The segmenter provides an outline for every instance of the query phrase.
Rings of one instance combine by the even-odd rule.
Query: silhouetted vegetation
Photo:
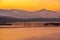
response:
[[[38,18],[26,19],[19,19],[11,17],[0,17],[0,23],[5,22],[60,22],[60,18]]]
[[[7,23],[16,22],[60,22],[60,18],[38,18],[26,19],[18,19],[10,17],[0,17],[0,25],[3,25]],[[60,23],[47,23],[44,25],[53,25],[60,26]],[[6,25],[10,25],[12,24],[8,24]],[[30,24],[29,23],[29,25],[30,25]]]
[[[60,23],[45,23],[45,25],[51,25],[60,26]]]

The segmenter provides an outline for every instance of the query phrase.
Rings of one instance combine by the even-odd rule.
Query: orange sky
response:
[[[60,9],[60,0],[0,0],[0,8],[3,9],[1,8],[6,9],[20,9],[28,11],[33,11],[43,9],[43,8],[51,10],[55,10],[59,11]]]

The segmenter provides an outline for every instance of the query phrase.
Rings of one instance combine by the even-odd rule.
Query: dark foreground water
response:
[[[0,28],[0,40],[60,40],[60,27],[36,27],[34,28]]]

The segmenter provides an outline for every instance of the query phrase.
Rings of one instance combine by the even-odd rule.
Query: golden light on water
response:
[[[55,38],[55,35],[52,34],[55,34],[58,35],[58,34],[60,35],[59,33],[60,33],[60,27],[39,27],[39,28],[0,28],[0,38],[1,40],[20,40],[21,39],[27,38],[27,39],[31,37],[40,37],[40,38],[43,37],[44,38],[44,36],[48,38],[49,35],[52,35],[51,37],[53,38]],[[56,36],[59,37],[59,36]],[[44,39],[44,40],[46,40]],[[54,36],[54,37],[53,36]]]

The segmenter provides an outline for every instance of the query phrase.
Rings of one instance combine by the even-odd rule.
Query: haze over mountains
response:
[[[48,10],[44,9],[40,10],[36,11],[35,10],[34,15],[36,15],[36,17],[47,18],[60,18],[60,13],[55,11]]]
[[[60,18],[60,13],[58,12],[53,11],[44,9],[33,12],[23,11],[25,10],[18,10],[14,9],[8,10],[0,9],[0,17],[11,17],[19,19],[25,19],[38,18]]]
[[[10,9],[12,10],[6,10],[0,9],[0,22],[34,22],[32,21],[37,22],[49,22],[47,21],[52,22],[52,21],[56,22],[60,22],[60,13],[58,12],[53,11],[44,9],[33,12],[30,12],[22,10]]]

